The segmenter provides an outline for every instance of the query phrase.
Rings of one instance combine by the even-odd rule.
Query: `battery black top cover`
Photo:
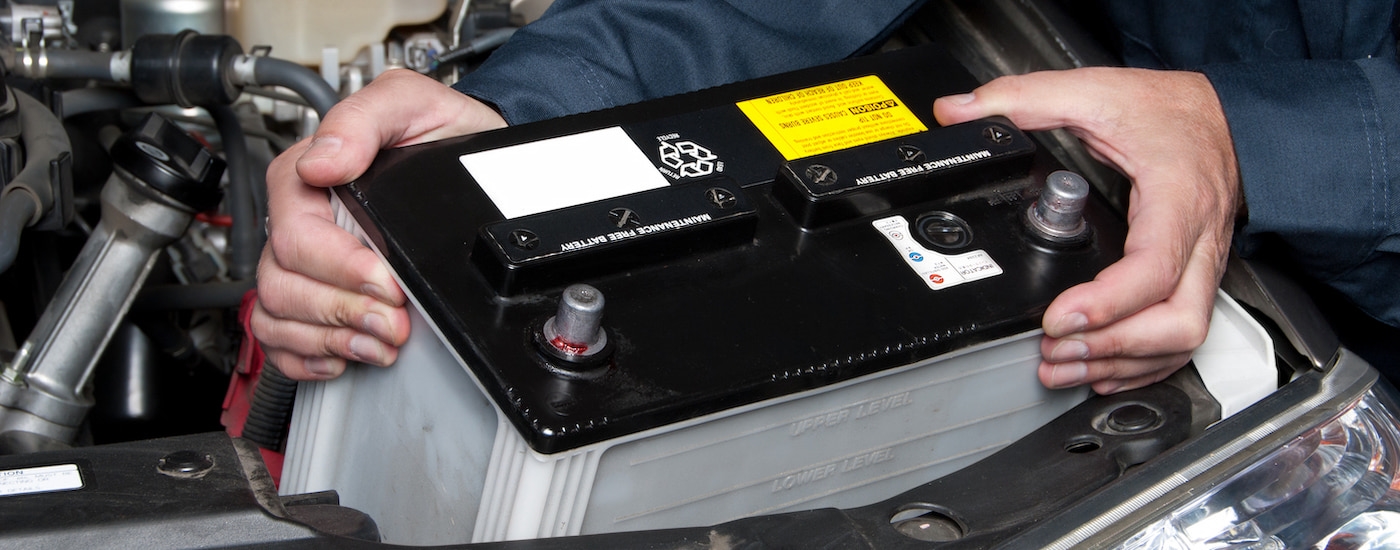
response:
[[[451,348],[534,451],[551,454],[853,379],[1038,328],[1044,308],[1060,291],[1088,279],[1121,256],[1126,224],[1099,195],[1091,194],[1084,212],[1087,228],[1079,238],[1058,241],[1037,235],[1025,219],[1048,174],[1062,167],[1005,119],[989,119],[943,128],[931,116],[934,98],[973,89],[978,83],[938,46],[911,48],[657,100],[383,152],[363,177],[334,191]],[[555,314],[565,286],[588,283],[605,296],[602,326],[608,342],[604,352],[578,361],[550,350],[541,328]]]

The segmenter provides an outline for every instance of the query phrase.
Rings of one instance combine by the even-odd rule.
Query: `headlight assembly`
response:
[[[1397,429],[1396,407],[1388,392],[1374,388],[1343,411],[1296,438],[1194,500],[1172,512],[1117,547],[1121,549],[1208,549],[1343,548],[1348,549],[1393,547],[1400,542],[1400,515],[1396,515],[1396,475],[1400,468],[1400,433]]]
[[[1076,503],[1054,519],[1020,536],[1013,546],[1064,550],[1086,548],[1108,549],[1251,550],[1308,548],[1352,550],[1400,547],[1400,396],[1395,389],[1379,379],[1377,371],[1344,349],[1326,372],[1308,372],[1260,402],[1134,470],[1114,484]]]

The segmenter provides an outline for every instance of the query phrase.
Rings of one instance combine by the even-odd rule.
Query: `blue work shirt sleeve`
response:
[[[495,106],[509,123],[515,124],[612,107],[839,60],[866,51],[878,44],[918,6],[920,0],[804,0],[796,3],[767,0],[558,0],[539,20],[521,29],[479,68],[454,85],[456,89]]]
[[[1400,283],[1393,276],[1400,271],[1400,207],[1395,180],[1400,175],[1400,68],[1392,57],[1355,60],[1285,60],[1212,65],[1201,68],[1217,90],[1233,137],[1247,204],[1248,219],[1236,239],[1242,253],[1249,254],[1270,243],[1281,243],[1300,269],[1353,298],[1365,312],[1391,325],[1400,326]]]

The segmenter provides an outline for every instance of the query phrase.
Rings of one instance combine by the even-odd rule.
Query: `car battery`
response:
[[[412,337],[391,368],[353,367],[337,380],[300,385],[284,468],[283,493],[337,490],[342,502],[374,516],[388,542],[426,544],[513,539],[714,524],[754,514],[869,504],[960,469],[1022,437],[1088,397],[1087,389],[1047,390],[1037,381],[1041,314],[1058,292],[1092,278],[1121,255],[1127,223],[1079,177],[1066,171],[1007,119],[988,119],[940,128],[931,115],[934,98],[973,89],[978,83],[940,48],[926,45],[648,102],[383,152],[364,177],[335,191],[338,221],[381,254],[411,299]]]

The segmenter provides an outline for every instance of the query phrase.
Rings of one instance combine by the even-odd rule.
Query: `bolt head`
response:
[[[213,459],[210,455],[190,450],[183,450],[166,455],[159,460],[157,466],[158,472],[172,477],[187,478],[199,478],[211,471],[215,464]]]

